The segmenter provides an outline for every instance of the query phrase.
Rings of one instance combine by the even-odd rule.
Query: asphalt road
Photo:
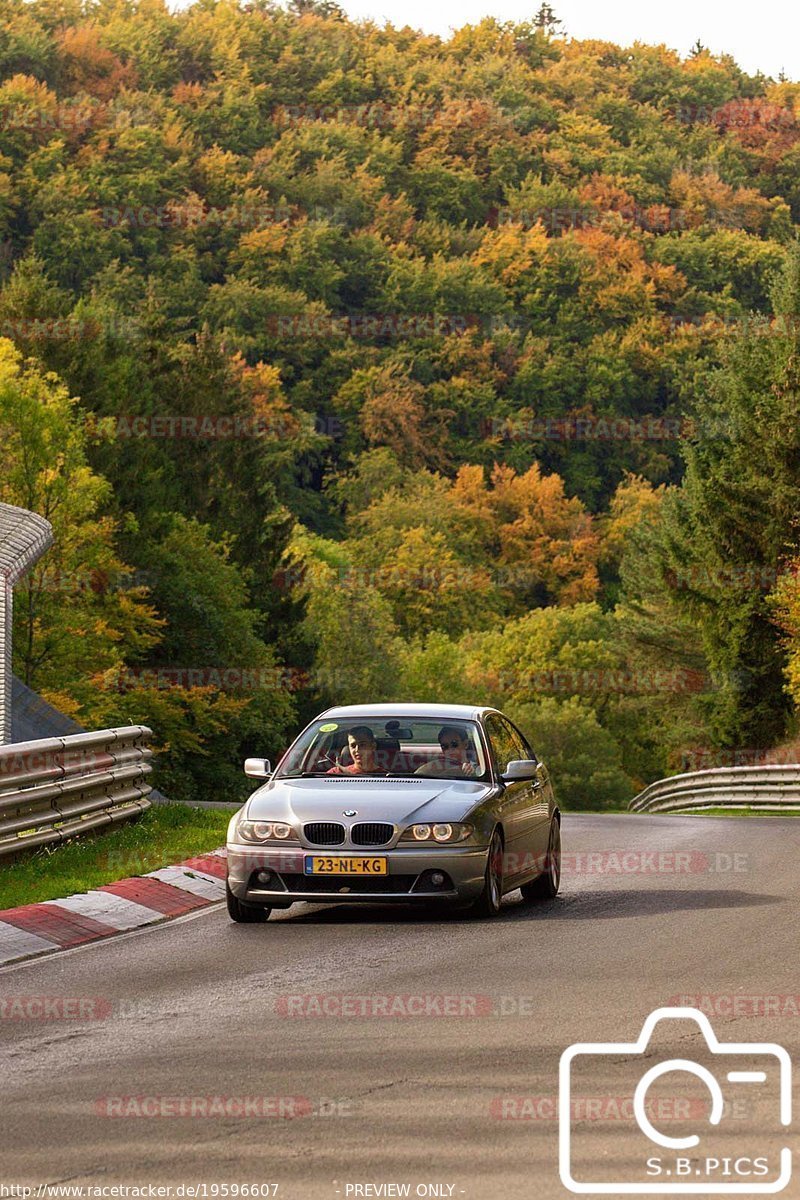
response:
[[[529,906],[514,892],[497,922],[478,922],[395,909],[299,906],[261,926],[232,926],[221,908],[0,972],[2,1091],[0,1123],[0,1183],[9,1184],[278,1184],[278,1200],[336,1200],[340,1196],[392,1195],[392,1191],[354,1191],[355,1185],[411,1185],[408,1193],[508,1200],[568,1195],[559,1178],[555,1103],[560,1053],[575,1041],[633,1042],[650,1010],[688,996],[710,996],[720,1040],[780,1042],[800,1062],[798,875],[800,821],[788,818],[745,819],[580,815],[564,818],[565,869],[561,896],[549,905]],[[582,1126],[582,1167],[607,1179],[630,1168],[629,1121],[615,1118],[612,1107]],[[739,1113],[734,1145],[774,1154],[781,1144],[767,1109]],[[82,998],[86,1019],[13,1019],[23,997]],[[630,1056],[620,1055],[586,1095],[620,1099]],[[343,993],[378,1015],[318,1015],[321,1009],[335,1010]],[[414,1005],[427,1007],[431,1015],[379,1015]],[[690,1036],[677,1028],[669,1043],[689,1053]],[[151,1115],[181,1106],[193,1105],[197,1115]],[[800,1197],[800,1165],[797,1179],[783,1195]],[[246,1101],[251,1115],[236,1115]]]

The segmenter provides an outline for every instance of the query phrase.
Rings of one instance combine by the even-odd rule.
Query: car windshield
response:
[[[277,768],[275,778],[292,778],[327,775],[385,777],[422,777],[484,780],[488,779],[488,766],[477,724],[471,721],[422,718],[395,718],[387,715],[365,719],[321,719],[309,726],[286,753]]]

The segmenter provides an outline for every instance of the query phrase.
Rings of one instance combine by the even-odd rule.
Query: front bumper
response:
[[[325,903],[410,903],[435,900],[467,903],[479,896],[484,884],[487,849],[478,847],[439,847],[422,850],[414,846],[385,850],[374,848],[334,852],[345,857],[379,857],[387,859],[388,874],[384,876],[304,875],[304,860],[307,855],[332,853],[318,848],[267,849],[230,842],[227,847],[228,881],[231,890],[241,902],[281,908],[296,902]],[[433,871],[445,874],[444,884],[434,885],[429,877]],[[271,872],[269,882],[258,881],[258,873]]]

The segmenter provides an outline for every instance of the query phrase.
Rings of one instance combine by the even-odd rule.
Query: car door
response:
[[[529,781],[515,781],[503,785],[503,791],[497,803],[505,836],[504,876],[507,884],[519,878],[533,874],[529,857],[532,790]],[[486,717],[485,728],[499,777],[503,773],[509,761],[525,756],[518,753],[518,747],[510,726],[499,714],[491,713]]]
[[[525,737],[507,718],[502,718],[509,726],[520,756],[518,757],[537,761],[536,779],[531,781],[529,794],[530,806],[527,816],[526,850],[538,860],[547,853],[551,813],[552,788],[545,765],[541,763]]]

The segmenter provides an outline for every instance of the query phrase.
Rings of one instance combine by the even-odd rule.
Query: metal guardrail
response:
[[[800,764],[748,767],[718,768],[678,775],[652,783],[632,800],[629,806],[630,811],[663,813],[723,807],[728,808],[740,807],[764,811],[785,811],[800,810]]]
[[[12,505],[0,503],[0,744],[11,741],[11,677],[12,655],[13,592],[15,585],[53,543],[53,532],[50,523],[40,515]]]
[[[146,747],[152,731],[145,726],[129,726],[118,728],[0,746],[0,856],[51,843],[58,843],[97,828],[131,819],[150,807],[148,776],[152,768],[149,761],[153,753]]]

